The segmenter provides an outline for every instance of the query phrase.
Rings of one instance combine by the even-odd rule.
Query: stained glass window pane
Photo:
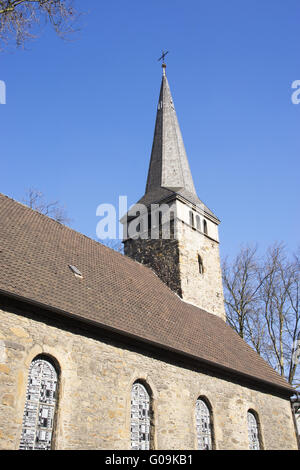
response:
[[[249,412],[248,412],[247,416],[248,426],[249,446],[249,450],[258,450],[260,449],[259,438],[258,424],[256,418],[253,413]]]
[[[150,397],[145,387],[140,383],[135,383],[132,388],[131,399],[131,448],[135,450],[150,450]]]
[[[211,422],[210,412],[206,404],[202,399],[198,399],[196,403],[196,426],[197,432],[198,450],[211,450],[212,448]]]
[[[53,430],[54,417],[56,402],[57,374],[55,369],[51,363],[44,359],[39,358],[33,361],[30,367],[28,380],[26,400],[23,418],[23,425],[20,446],[20,450],[50,450]]]

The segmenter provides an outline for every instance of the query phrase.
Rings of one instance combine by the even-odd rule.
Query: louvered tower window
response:
[[[256,417],[253,412],[249,411],[248,411],[247,415],[248,427],[249,445],[249,449],[252,450],[260,450],[259,431],[258,421],[257,421]]]
[[[29,372],[26,400],[23,419],[23,425],[20,446],[20,450],[50,450],[52,441],[54,420],[56,404],[58,374],[52,363],[46,358],[39,357],[32,361]]]
[[[189,221],[191,226],[193,227],[195,226],[194,221],[194,215],[192,211],[190,211],[189,214]]]
[[[196,426],[197,432],[198,450],[212,450],[212,434],[211,427],[212,429],[211,418],[211,414],[209,409],[207,405],[203,399],[198,399],[196,403]]]
[[[139,382],[133,384],[131,396],[131,449],[136,450],[150,450],[150,409],[151,403],[150,396],[144,385]]]

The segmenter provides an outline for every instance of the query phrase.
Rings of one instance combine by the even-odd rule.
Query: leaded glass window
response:
[[[141,383],[137,382],[133,384],[131,396],[131,449],[138,450],[150,450],[150,396],[145,387]]]
[[[24,412],[22,434],[20,444],[20,450],[50,450],[52,438],[55,409],[56,405],[57,373],[54,367],[49,361],[44,358],[38,358],[32,361],[29,372],[25,407]]]
[[[196,426],[197,432],[198,450],[212,450],[212,443],[211,420],[211,416],[210,411],[206,403],[202,399],[198,399],[196,403]]]
[[[249,411],[247,414],[248,427],[249,445],[249,449],[252,450],[260,450],[259,433],[258,423],[256,418],[254,414],[253,413]]]

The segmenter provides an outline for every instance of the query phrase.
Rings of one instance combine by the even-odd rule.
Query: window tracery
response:
[[[50,450],[51,446],[53,431],[54,418],[56,406],[57,390],[57,384],[58,378],[56,370],[51,362],[44,358],[38,358],[33,360],[30,367],[27,387],[26,400],[23,418],[23,425],[20,446],[20,450]]]
[[[209,409],[207,405],[204,400],[198,399],[196,403],[196,426],[197,432],[198,450],[212,450],[212,442],[211,419],[211,414]]]
[[[257,420],[253,412],[249,411],[248,410],[247,417],[248,427],[249,445],[249,449],[252,450],[259,450],[260,448],[259,435],[259,429]]]
[[[139,382],[133,384],[131,395],[131,448],[135,450],[150,450],[150,404],[150,396],[144,385]]]

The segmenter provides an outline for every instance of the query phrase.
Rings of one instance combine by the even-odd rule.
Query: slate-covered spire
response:
[[[170,89],[166,75],[166,65],[163,63],[163,73],[159,99],[151,157],[146,188],[146,194],[160,188],[165,188],[175,192],[185,191],[188,193],[197,197],[183,141],[175,109]]]
[[[195,188],[186,153],[172,97],[168,81],[166,75],[166,66],[163,62],[163,73],[158,105],[154,136],[145,194],[137,203],[149,206],[154,203],[162,203],[171,197],[178,196],[201,208],[208,214],[218,220],[214,214],[198,197]]]

